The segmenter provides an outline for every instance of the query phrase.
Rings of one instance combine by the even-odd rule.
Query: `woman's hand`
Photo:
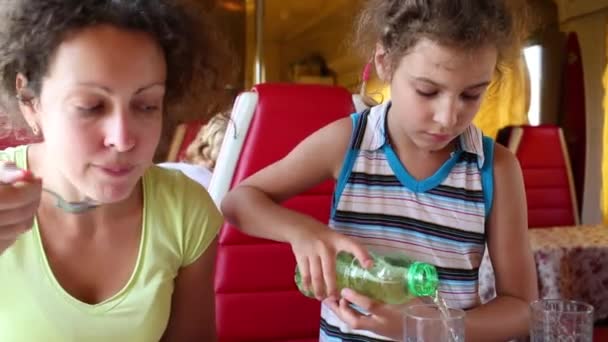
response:
[[[31,229],[40,201],[42,188],[40,180],[33,177],[29,172],[18,169],[13,163],[0,162],[0,255],[13,244],[21,234]]]
[[[372,266],[372,259],[365,248],[357,242],[349,237],[334,231],[323,225],[317,224],[318,227],[306,227],[298,230],[299,234],[290,240],[293,252],[296,258],[304,289],[312,291],[317,299],[322,300],[326,298],[339,298],[338,290],[336,280],[336,268],[335,263],[337,254],[341,251],[352,253],[362,266],[366,268]]]

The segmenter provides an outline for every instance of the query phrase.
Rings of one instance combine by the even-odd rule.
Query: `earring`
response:
[[[35,124],[32,124],[31,129],[33,134],[37,136],[40,134],[40,130],[37,124],[33,123]]]
[[[20,94],[16,94],[15,97],[17,100],[19,102],[24,105],[28,105],[32,104],[32,99],[31,97],[27,97],[19,93]]]

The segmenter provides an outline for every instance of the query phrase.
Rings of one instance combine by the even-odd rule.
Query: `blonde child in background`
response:
[[[230,120],[230,111],[226,112],[221,112],[213,116],[199,131],[197,135],[187,148],[184,160],[181,162],[168,162],[159,164],[161,167],[178,170],[182,172],[187,176],[202,185],[203,187],[208,188],[228,124]]]

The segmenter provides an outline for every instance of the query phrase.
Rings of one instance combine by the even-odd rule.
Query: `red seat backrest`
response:
[[[0,150],[21,145],[29,144],[41,141],[43,139],[39,136],[35,136],[27,126],[24,127],[12,125],[11,118],[6,114],[0,111]]]
[[[294,284],[295,261],[289,245],[251,237],[241,233],[229,224],[225,224],[220,232],[215,281],[217,330],[219,341],[318,341],[320,306],[318,301],[304,297],[297,290]],[[255,87],[254,91],[258,93],[258,99],[231,183],[231,188],[250,175],[283,157],[308,135],[331,122],[349,115],[354,111],[351,94],[344,88],[329,86],[275,84],[263,84]],[[286,201],[285,206],[312,216],[323,222],[328,222],[334,182],[328,181],[305,193]]]
[[[207,120],[196,120],[185,123],[185,131],[184,136],[179,149],[177,156],[177,161],[183,161],[186,156],[185,154],[188,147],[193,142],[197,135],[200,130],[206,121]]]
[[[510,127],[510,136],[508,140],[509,147],[515,153],[523,172],[528,210],[528,223],[530,228],[536,228],[558,226],[565,226],[578,224],[578,213],[570,163],[562,131],[557,125],[542,125],[540,126],[520,126]]]
[[[608,327],[604,326],[598,326],[594,328],[593,335],[593,342],[604,342],[608,341]]]

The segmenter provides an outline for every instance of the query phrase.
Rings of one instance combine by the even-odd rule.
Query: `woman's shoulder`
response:
[[[27,165],[27,151],[28,145],[19,145],[21,146],[10,147],[0,150],[0,161],[7,162],[11,162],[16,163],[18,167],[26,169]]]
[[[156,232],[165,240],[176,242],[176,250],[180,251],[183,266],[191,263],[206,249],[219,230],[223,221],[222,215],[205,188],[195,181],[191,179],[178,170],[165,168],[154,165],[146,171],[143,182],[144,186],[145,208],[148,218],[147,222],[151,222],[157,226]]]
[[[159,167],[166,169],[181,171],[184,175],[206,188],[208,188],[212,174],[210,170],[203,166],[180,162],[167,162],[158,164]]]
[[[207,193],[205,187],[198,182],[189,177],[186,171],[192,171],[183,167],[168,167],[165,165],[153,165],[144,173],[144,189],[148,192],[171,197],[174,196],[185,197],[196,197]]]
[[[17,146],[7,147],[3,149],[0,149],[0,160],[5,161],[14,161],[18,155],[24,153],[27,149],[27,145],[21,145]]]
[[[217,212],[217,208],[204,186],[187,176],[180,170],[166,168],[153,165],[145,172],[143,179],[143,184],[144,194],[146,199],[145,204],[146,207],[155,211],[159,210],[179,216],[184,215],[192,215],[195,210],[197,215],[200,214],[204,215]]]

